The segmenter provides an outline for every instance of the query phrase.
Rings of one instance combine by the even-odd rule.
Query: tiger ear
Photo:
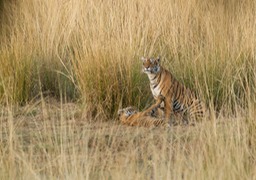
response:
[[[160,56],[158,56],[156,60],[157,63],[160,63]]]
[[[119,117],[123,112],[123,109],[119,109],[118,112]]]
[[[145,62],[144,61],[147,59],[145,57],[141,57],[141,61]]]

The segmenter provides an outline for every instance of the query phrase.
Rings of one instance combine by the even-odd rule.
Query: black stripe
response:
[[[153,86],[153,90],[154,89],[159,85],[157,84]]]
[[[159,73],[159,77],[157,83],[160,83],[162,74],[163,73]]]
[[[166,96],[169,95],[170,91],[173,90],[172,87],[172,85],[168,90],[166,94]],[[164,88],[165,87],[161,88],[164,89]]]
[[[163,94],[162,93],[163,87],[160,91],[159,95]]]
[[[152,81],[156,79],[157,77],[157,75],[155,75],[155,76],[152,80]]]

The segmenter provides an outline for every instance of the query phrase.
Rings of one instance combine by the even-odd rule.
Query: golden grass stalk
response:
[[[140,73],[140,64],[139,60],[141,56],[154,56],[161,55],[165,66],[183,83],[199,92],[204,100],[216,110],[231,114],[236,111],[236,107],[247,108],[248,97],[254,100],[255,88],[255,28],[255,14],[256,6],[254,1],[241,2],[236,0],[230,2],[193,0],[188,1],[157,1],[151,2],[135,0],[129,1],[75,1],[35,1],[25,0],[17,2],[4,2],[1,27],[0,68],[0,99],[10,99],[14,102],[26,102],[39,94],[41,89],[45,94],[59,97],[61,92],[66,94],[70,99],[75,99],[79,93],[79,98],[84,101],[89,113],[93,115],[100,114],[111,118],[119,106],[134,105],[144,109],[152,100],[145,75]],[[251,96],[247,96],[249,90]]]

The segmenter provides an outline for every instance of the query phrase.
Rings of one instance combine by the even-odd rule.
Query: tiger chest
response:
[[[160,95],[161,90],[159,86],[154,87],[154,85],[152,85],[150,86],[151,90],[151,91],[155,99]]]

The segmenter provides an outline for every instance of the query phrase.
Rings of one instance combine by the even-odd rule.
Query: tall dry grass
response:
[[[8,99],[14,102],[26,102],[42,92],[59,97],[61,91],[71,99],[78,97],[86,102],[87,107],[92,114],[102,114],[110,118],[119,106],[131,104],[143,107],[151,102],[147,79],[140,71],[140,57],[161,55],[163,64],[182,82],[199,92],[204,100],[214,109],[234,112],[237,105],[245,108],[255,92],[255,13],[256,6],[254,1],[245,1],[233,0],[229,2],[223,1],[206,1],[196,0],[184,1],[180,0],[151,2],[134,0],[130,1],[69,1],[35,1],[23,0],[3,3],[1,30],[1,73],[0,96],[2,100]]]
[[[214,122],[206,121],[196,126],[178,126],[167,129],[156,128],[152,129],[121,126],[119,123],[109,122],[88,123],[86,119],[77,118],[76,114],[80,111],[78,106],[71,103],[64,103],[42,99],[36,103],[19,108],[11,106],[1,111],[0,118],[0,179],[7,179],[256,179],[256,166],[255,155],[256,151],[255,112],[247,118],[240,116],[233,118],[219,118]]]
[[[252,0],[241,1],[237,0],[188,0],[157,1],[135,0],[105,1],[95,0],[76,1],[70,0],[42,1],[21,0],[17,1],[5,1],[1,4],[0,31],[0,161],[0,179],[179,179],[255,179],[256,175],[255,163],[256,143],[255,123],[256,107],[256,61],[255,57],[256,33],[256,3]],[[142,109],[153,101],[150,91],[147,76],[141,73],[140,56],[162,56],[162,63],[182,82],[199,93],[210,109],[218,112],[218,118],[213,112],[210,120],[193,127],[173,127],[168,130],[135,128],[124,127],[113,121],[92,123],[95,119],[110,120],[115,119],[117,109],[121,106],[134,105]],[[60,101],[48,101],[45,97],[53,97]],[[75,100],[82,102],[77,104],[67,103]]]

